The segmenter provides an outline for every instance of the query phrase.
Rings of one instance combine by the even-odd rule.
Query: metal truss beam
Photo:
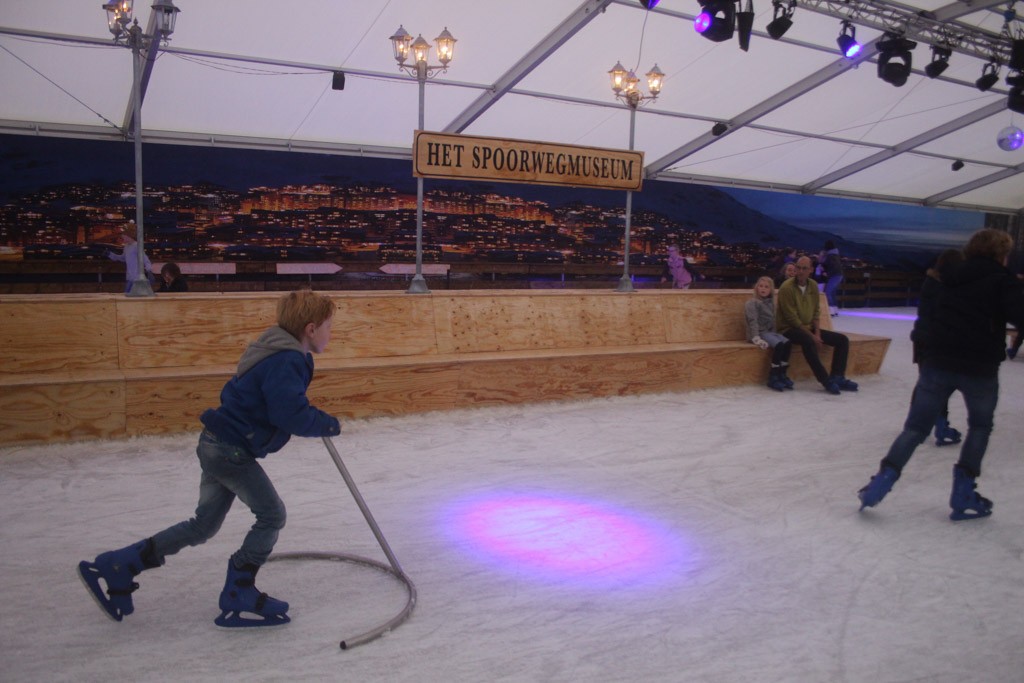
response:
[[[957,18],[1002,4],[1006,4],[1007,0],[980,0],[974,3],[957,2],[932,12],[919,12],[906,7],[873,0],[799,0],[799,8],[839,19],[848,20],[853,24],[870,28],[880,31],[898,33],[909,39],[933,45],[946,45],[955,52],[971,55],[986,61],[993,59],[1001,64],[1009,63],[1012,46],[1012,37],[1006,33],[997,34],[958,22]]]

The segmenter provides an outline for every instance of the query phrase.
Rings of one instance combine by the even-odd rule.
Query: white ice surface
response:
[[[380,624],[403,608],[405,590],[387,574],[345,563],[314,561],[268,563],[259,577],[259,588],[291,602],[293,622],[281,628],[225,630],[212,625],[227,559],[252,521],[247,509],[237,503],[217,538],[169,558],[165,567],[140,575],[135,614],[116,624],[101,613],[76,577],[76,562],[142,538],[191,515],[197,495],[196,435],[0,449],[0,681],[442,681],[1003,682],[1024,680],[1024,464],[1021,459],[1024,361],[1003,364],[1001,397],[980,490],[997,503],[991,519],[956,523],[947,520],[950,473],[958,448],[923,444],[888,498],[871,511],[859,512],[855,491],[865,483],[902,424],[916,374],[907,339],[910,321],[842,315],[837,328],[894,338],[880,376],[859,377],[861,392],[832,398],[808,380],[783,396],[760,386],[478,410],[348,422],[336,445],[395,554],[420,593],[411,619],[378,641],[342,652],[337,642]],[[637,576],[617,576],[615,557],[595,558],[589,575],[538,574],[528,563],[488,555],[454,526],[454,503],[510,493],[581,500],[661,525],[665,557]],[[320,439],[297,439],[264,462],[290,512],[277,550],[342,552],[385,559]],[[950,421],[965,429],[963,401],[953,398]],[[560,543],[563,531],[551,523],[549,542]]]

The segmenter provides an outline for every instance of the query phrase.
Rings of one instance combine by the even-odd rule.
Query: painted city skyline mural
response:
[[[410,262],[415,255],[416,191],[410,161],[316,154],[148,144],[143,149],[147,254],[155,260]],[[919,270],[945,247],[962,245],[972,232],[984,226],[986,214],[666,182],[647,181],[633,199],[630,264],[662,264],[668,243],[678,243],[696,262],[712,266],[770,268],[784,248],[816,255],[826,239],[836,241],[845,260],[856,267]],[[624,192],[560,187],[429,180],[425,181],[424,262],[621,264],[623,256]],[[3,134],[0,138],[0,260],[101,259],[135,212],[133,144]]]

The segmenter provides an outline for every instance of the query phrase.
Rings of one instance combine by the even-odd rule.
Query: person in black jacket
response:
[[[891,489],[918,445],[926,439],[951,394],[959,390],[964,397],[968,415],[968,429],[953,474],[953,483],[950,499],[951,519],[958,520],[986,517],[991,514],[993,503],[975,490],[993,424],[993,417],[998,398],[998,372],[1000,363],[1005,359],[1005,329],[1008,321],[1016,325],[1024,325],[1024,288],[1006,266],[1013,244],[1007,232],[984,228],[973,235],[964,248],[964,261],[943,271],[937,295],[915,325],[914,337],[915,351],[919,356],[919,377],[903,429],[881,462],[879,470],[858,493],[863,508],[876,506]]]
[[[185,277],[182,273],[180,268],[176,263],[168,262],[163,265],[161,269],[161,279],[159,292],[184,292],[188,291],[188,285]]]

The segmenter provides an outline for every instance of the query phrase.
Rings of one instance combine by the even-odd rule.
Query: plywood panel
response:
[[[456,363],[432,363],[382,368],[341,368],[317,373],[308,393],[312,404],[338,417],[349,418],[402,414],[453,409],[455,405],[458,371]]]
[[[121,299],[117,301],[118,335],[121,348],[121,368],[126,369],[176,367],[195,367],[236,363],[247,345],[276,321],[277,296],[254,296],[234,297],[214,295],[207,297],[158,297],[154,299]]]
[[[126,432],[130,436],[164,434],[198,430],[202,428],[198,415],[208,408],[216,408],[220,403],[219,397],[223,385],[232,375],[228,372],[206,376],[190,375],[186,376],[130,379],[126,383],[125,394]]]
[[[521,292],[514,295],[495,293],[491,296],[434,295],[439,353],[471,353],[533,349],[586,348],[599,346],[662,343],[666,339],[660,299],[637,294],[560,292],[539,294]]]
[[[739,290],[731,291],[698,290],[678,292],[662,303],[666,314],[666,327],[669,342],[680,343],[699,341],[738,341],[746,339],[744,304],[751,297],[751,293]]]
[[[326,360],[353,358],[382,357],[437,354],[434,328],[434,308],[430,296],[396,295],[365,297],[339,296],[332,297],[338,306],[332,326],[332,340],[322,357]]]
[[[522,359],[482,363],[466,362],[460,377],[460,405],[489,405],[666,391],[679,391],[705,387],[748,383],[759,371],[761,359],[743,346],[735,345],[730,348],[697,348],[674,352],[605,354],[570,357]]]
[[[552,318],[554,306],[544,304],[546,299],[521,294],[509,296],[434,296],[436,314],[438,320],[438,350],[442,353],[467,353],[545,348],[553,345],[555,322]],[[561,321],[563,329],[579,321],[575,315],[572,320]],[[577,327],[576,337],[580,335]]]
[[[63,371],[116,369],[118,362],[115,310],[112,298],[92,298],[48,300],[44,297],[18,297],[0,301],[0,374],[22,374]]]
[[[891,342],[889,338],[871,337],[859,335],[850,335],[851,342],[848,363],[848,375],[876,374],[879,372]]]
[[[582,342],[569,336],[560,340],[559,345],[566,348],[581,346],[585,347],[659,344],[668,341],[662,304],[664,297],[636,296],[625,294],[612,294],[603,296],[583,296],[576,302],[570,302],[563,314],[567,316],[576,315],[580,316],[580,327],[583,337]]]
[[[62,384],[5,385],[0,393],[0,444],[14,444],[40,441],[44,442],[122,437],[125,433],[124,387],[121,381],[81,382]]]

